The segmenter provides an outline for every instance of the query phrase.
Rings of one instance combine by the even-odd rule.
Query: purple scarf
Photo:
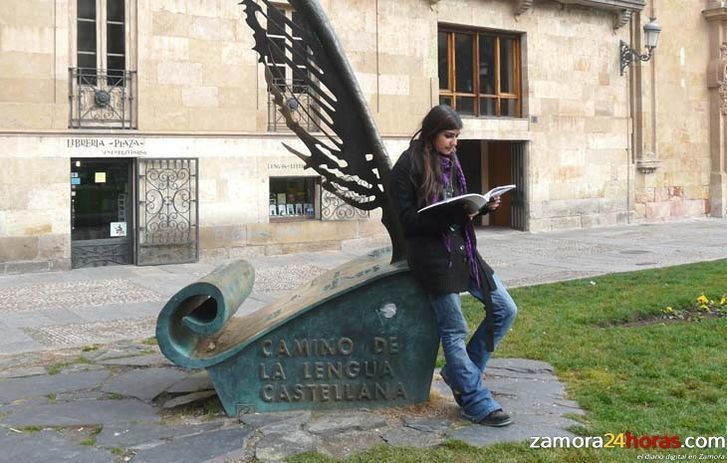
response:
[[[466,180],[457,157],[454,154],[450,156],[439,155],[442,176],[441,181],[443,188],[443,192],[451,188],[455,195],[459,194],[463,194],[467,192]],[[473,221],[468,219],[465,229],[464,237],[466,254],[470,268],[470,275],[479,287],[481,282],[479,268],[475,253],[475,235]],[[446,231],[443,236],[443,240],[445,247],[448,251],[450,260],[449,265],[451,268],[452,245]],[[439,198],[433,198],[433,202],[443,199],[443,197]],[[450,181],[454,181],[455,185],[450,185]],[[454,169],[454,175],[452,175],[452,169]]]

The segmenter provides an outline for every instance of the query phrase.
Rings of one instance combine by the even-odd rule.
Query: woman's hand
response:
[[[489,201],[486,206],[489,211],[494,211],[500,206],[500,202],[501,202],[500,196],[496,196],[492,198]]]
[[[491,198],[490,200],[480,211],[468,214],[469,219],[471,220],[478,215],[482,213],[483,214],[496,210],[500,205],[500,197],[496,196]]]

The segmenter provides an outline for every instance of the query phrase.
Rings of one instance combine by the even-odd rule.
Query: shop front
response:
[[[132,159],[90,159],[72,158],[70,164],[71,212],[71,259],[73,268],[119,264],[120,265],[134,263],[134,230],[133,215],[131,210],[133,194],[132,187]]]
[[[70,158],[71,216],[71,263],[73,268],[131,264],[148,265],[193,262],[198,259],[198,210],[197,159],[84,158]]]

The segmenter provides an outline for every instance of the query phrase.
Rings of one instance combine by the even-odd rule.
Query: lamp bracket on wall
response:
[[[620,42],[620,73],[623,77],[625,69],[635,61],[641,61],[645,62],[650,60],[653,55],[653,51],[657,46],[660,33],[662,29],[655,17],[651,17],[650,22],[644,25],[643,29],[647,53],[642,54],[637,50],[630,47],[627,43],[622,40]]]
[[[620,75],[623,76],[626,68],[636,61],[640,61],[645,62],[650,60],[653,55],[653,49],[651,48],[648,49],[647,53],[641,54],[636,50],[631,48],[627,43],[622,40],[620,43]]]

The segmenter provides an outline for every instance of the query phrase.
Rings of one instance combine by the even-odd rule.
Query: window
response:
[[[69,128],[136,129],[136,73],[129,68],[135,57],[133,30],[130,18],[135,18],[136,2],[123,0],[71,0],[71,6],[74,11],[76,27],[71,29],[71,42],[74,46],[71,56],[75,57],[75,67],[69,67]]]
[[[79,70],[79,77],[87,83],[94,85],[98,69],[107,70],[109,78],[109,84],[116,85],[123,78],[126,67],[126,9],[124,0],[77,0],[77,66]]]
[[[320,177],[270,177],[269,214],[271,221],[311,219],[320,218],[320,202],[318,198],[320,189]]]
[[[520,39],[517,35],[485,31],[471,31],[439,29],[438,35],[439,77],[440,103],[450,105],[463,115],[486,116],[521,117],[521,64]]]
[[[302,38],[298,36],[299,32],[297,28],[299,23],[299,14],[292,10],[275,7],[268,7],[268,13],[269,22],[267,33],[270,43],[272,59],[269,64],[274,68],[272,72],[274,80],[273,84],[284,93],[287,87],[291,93],[300,93],[304,91],[306,84],[305,80],[299,77],[299,73],[293,73],[293,66],[306,71],[304,56],[291,52],[292,44],[287,37],[291,37],[294,42],[302,43]]]
[[[269,6],[266,12],[268,20],[267,25],[267,36],[269,40],[270,54],[267,64],[271,70],[272,78],[271,86],[281,94],[288,111],[295,122],[308,131],[319,131],[318,122],[315,109],[315,101],[311,96],[308,81],[312,76],[308,73],[306,63],[307,55],[312,53],[303,40],[299,14],[293,10],[277,6]],[[268,131],[288,130],[283,112],[274,104],[274,95],[272,91],[268,94]]]

